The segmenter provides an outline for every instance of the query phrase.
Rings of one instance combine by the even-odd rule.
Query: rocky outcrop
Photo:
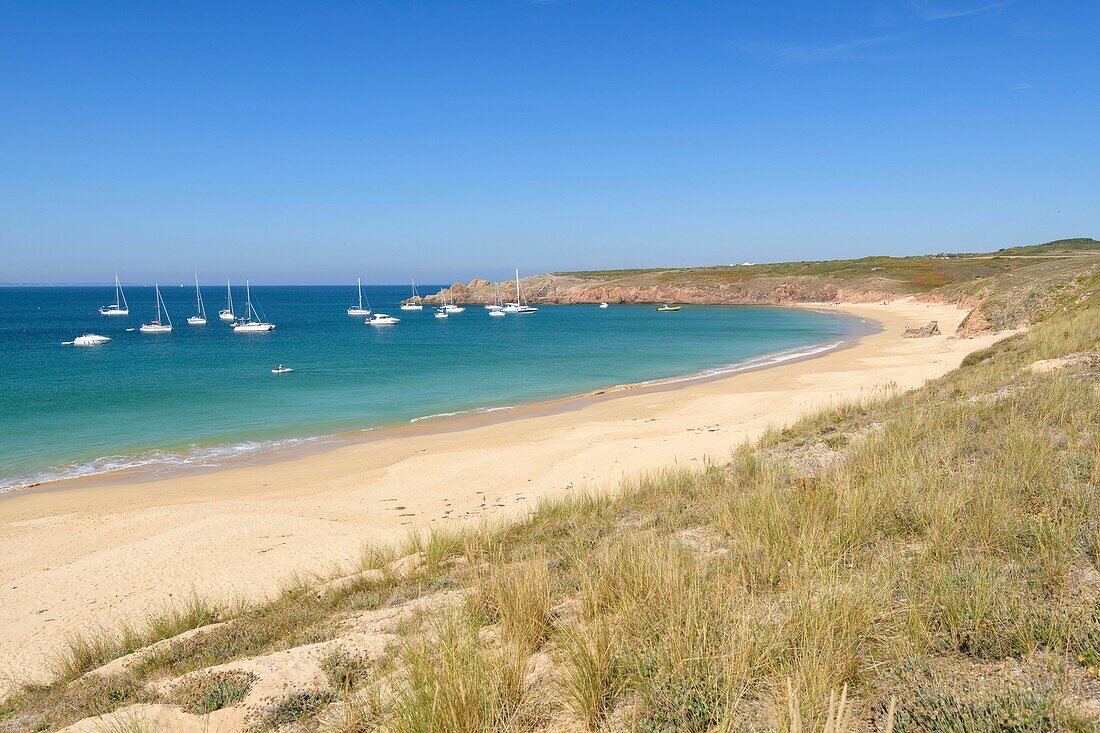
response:
[[[818,277],[765,277],[704,281],[681,280],[645,282],[633,277],[627,282],[586,280],[568,275],[546,274],[521,279],[524,297],[534,304],[593,304],[597,303],[628,304],[678,303],[695,305],[774,304],[821,302],[874,302],[896,298],[903,294],[879,287],[864,289]],[[468,283],[455,283],[443,292],[426,296],[423,301],[428,304],[439,304],[444,297],[460,304],[473,305],[496,302],[496,284],[476,278]],[[501,291],[505,300],[514,299],[514,283],[501,282]]]
[[[924,338],[941,335],[937,321],[931,321],[924,326],[914,328],[906,325],[903,335],[904,338]]]

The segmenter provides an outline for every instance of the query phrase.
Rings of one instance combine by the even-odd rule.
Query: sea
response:
[[[507,410],[517,406],[625,384],[698,377],[756,367],[832,349],[870,330],[862,320],[836,313],[760,306],[684,306],[680,312],[660,313],[652,305],[542,305],[538,313],[491,318],[480,305],[439,320],[427,306],[422,312],[399,311],[399,302],[411,294],[408,286],[363,285],[372,310],[399,316],[396,326],[372,327],[345,312],[357,299],[355,286],[252,286],[252,300],[276,329],[268,333],[238,334],[216,316],[227,300],[224,284],[202,287],[209,325],[192,327],[185,320],[196,311],[194,285],[160,287],[175,329],[169,334],[144,334],[135,329],[156,316],[153,285],[125,285],[131,315],[109,318],[98,313],[99,306],[113,302],[114,287],[0,287],[0,492],[10,492],[52,481],[136,468],[160,472],[191,466],[208,466],[365,430],[446,415]],[[111,342],[93,348],[62,345],[87,331],[111,337]],[[244,311],[244,288],[234,288],[236,311]],[[277,363],[293,368],[292,374],[274,375],[271,370]]]

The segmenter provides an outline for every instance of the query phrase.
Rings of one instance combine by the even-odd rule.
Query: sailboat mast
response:
[[[361,278],[357,278],[358,288],[358,296],[359,304],[358,306],[361,311],[362,309],[362,297]]]
[[[521,304],[520,283],[518,269],[514,272],[516,273],[516,300],[517,304]]]

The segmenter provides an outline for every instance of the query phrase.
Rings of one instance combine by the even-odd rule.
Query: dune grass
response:
[[[459,526],[411,536],[398,554],[416,553],[418,563],[409,575],[371,574],[324,594],[300,584],[268,604],[240,610],[225,624],[151,655],[119,677],[75,676],[127,648],[172,631],[173,624],[111,644],[84,643],[52,687],[26,689],[0,713],[0,731],[32,720],[48,731],[89,713],[156,698],[145,683],[240,658],[331,638],[348,615],[447,589],[463,589],[467,602],[402,628],[403,641],[385,668],[369,668],[350,658],[327,660],[328,688],[290,693],[261,723],[313,726],[330,711],[333,731],[535,731],[556,725],[602,731],[843,731],[1096,730],[1100,634],[1100,375],[1083,367],[1034,375],[1027,365],[1073,352],[1100,350],[1100,307],[1055,315],[1026,333],[971,357],[962,368],[916,391],[831,407],[739,449],[728,462],[694,469],[675,468],[627,481],[618,492],[543,500],[526,520],[506,525]],[[389,567],[390,551],[365,550],[363,569]]]

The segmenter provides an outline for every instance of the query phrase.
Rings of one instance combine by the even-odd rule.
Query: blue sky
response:
[[[117,270],[128,281],[249,278],[256,282],[344,282],[360,273],[369,282],[440,281],[574,268],[680,265],[969,250],[1083,235],[1100,236],[1100,68],[1094,47],[1100,28],[1100,4],[1094,1],[880,0],[869,2],[643,2],[496,0],[433,2],[0,2],[0,282],[107,282]]]

